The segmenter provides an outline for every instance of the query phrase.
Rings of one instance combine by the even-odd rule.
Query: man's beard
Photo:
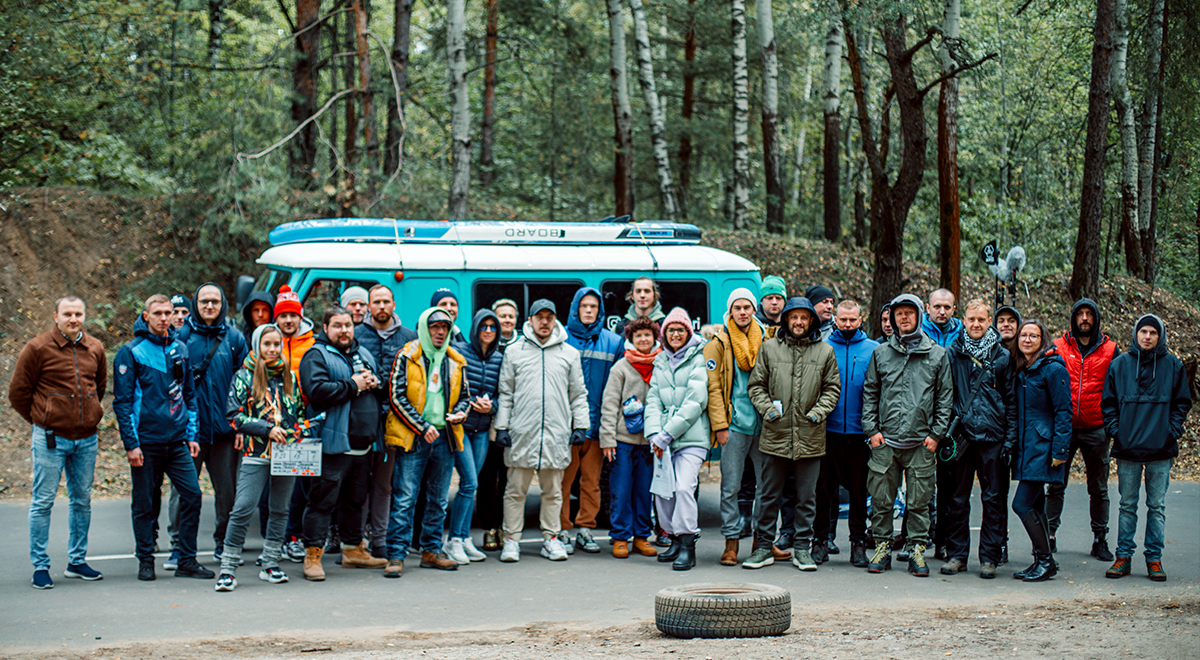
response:
[[[381,313],[372,315],[372,319],[379,324],[384,324],[389,322],[392,317],[392,313]]]

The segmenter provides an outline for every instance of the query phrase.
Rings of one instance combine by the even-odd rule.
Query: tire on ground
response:
[[[666,635],[679,638],[731,638],[781,635],[789,628],[791,621],[791,601],[790,592],[778,586],[752,583],[700,583],[664,588],[655,595],[656,628]]]

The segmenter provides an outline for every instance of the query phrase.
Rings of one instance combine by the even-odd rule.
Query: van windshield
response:
[[[291,277],[291,272],[286,270],[270,269],[266,269],[260,276],[256,282],[254,287],[254,291],[263,291],[267,292],[273,297],[277,296],[280,287],[288,283]]]

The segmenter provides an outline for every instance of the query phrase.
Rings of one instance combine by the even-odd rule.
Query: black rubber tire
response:
[[[685,638],[739,638],[781,635],[786,632],[791,623],[791,601],[790,592],[778,586],[752,583],[700,583],[665,588],[655,595],[655,616],[657,629],[670,637]]]

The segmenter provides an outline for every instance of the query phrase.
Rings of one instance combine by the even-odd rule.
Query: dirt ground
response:
[[[619,655],[625,658],[673,658],[761,660],[780,658],[872,658],[882,660],[949,658],[1068,658],[1072,660],[1130,658],[1200,659],[1200,599],[1127,601],[1114,599],[1047,603],[1039,606],[1005,606],[924,610],[879,609],[821,613],[819,603],[794,604],[793,626],[784,636],[758,639],[682,640],[665,637],[649,622],[621,627],[594,629],[581,626],[537,625],[506,630],[435,633],[390,633],[384,630],[358,631],[353,635],[235,638],[187,642],[170,642],[66,651],[52,655],[66,659],[100,658],[118,660],[153,657],[185,660],[217,658],[321,658],[342,660],[412,658],[447,660],[548,657],[570,660]],[[48,649],[0,655],[17,660],[49,657]]]

